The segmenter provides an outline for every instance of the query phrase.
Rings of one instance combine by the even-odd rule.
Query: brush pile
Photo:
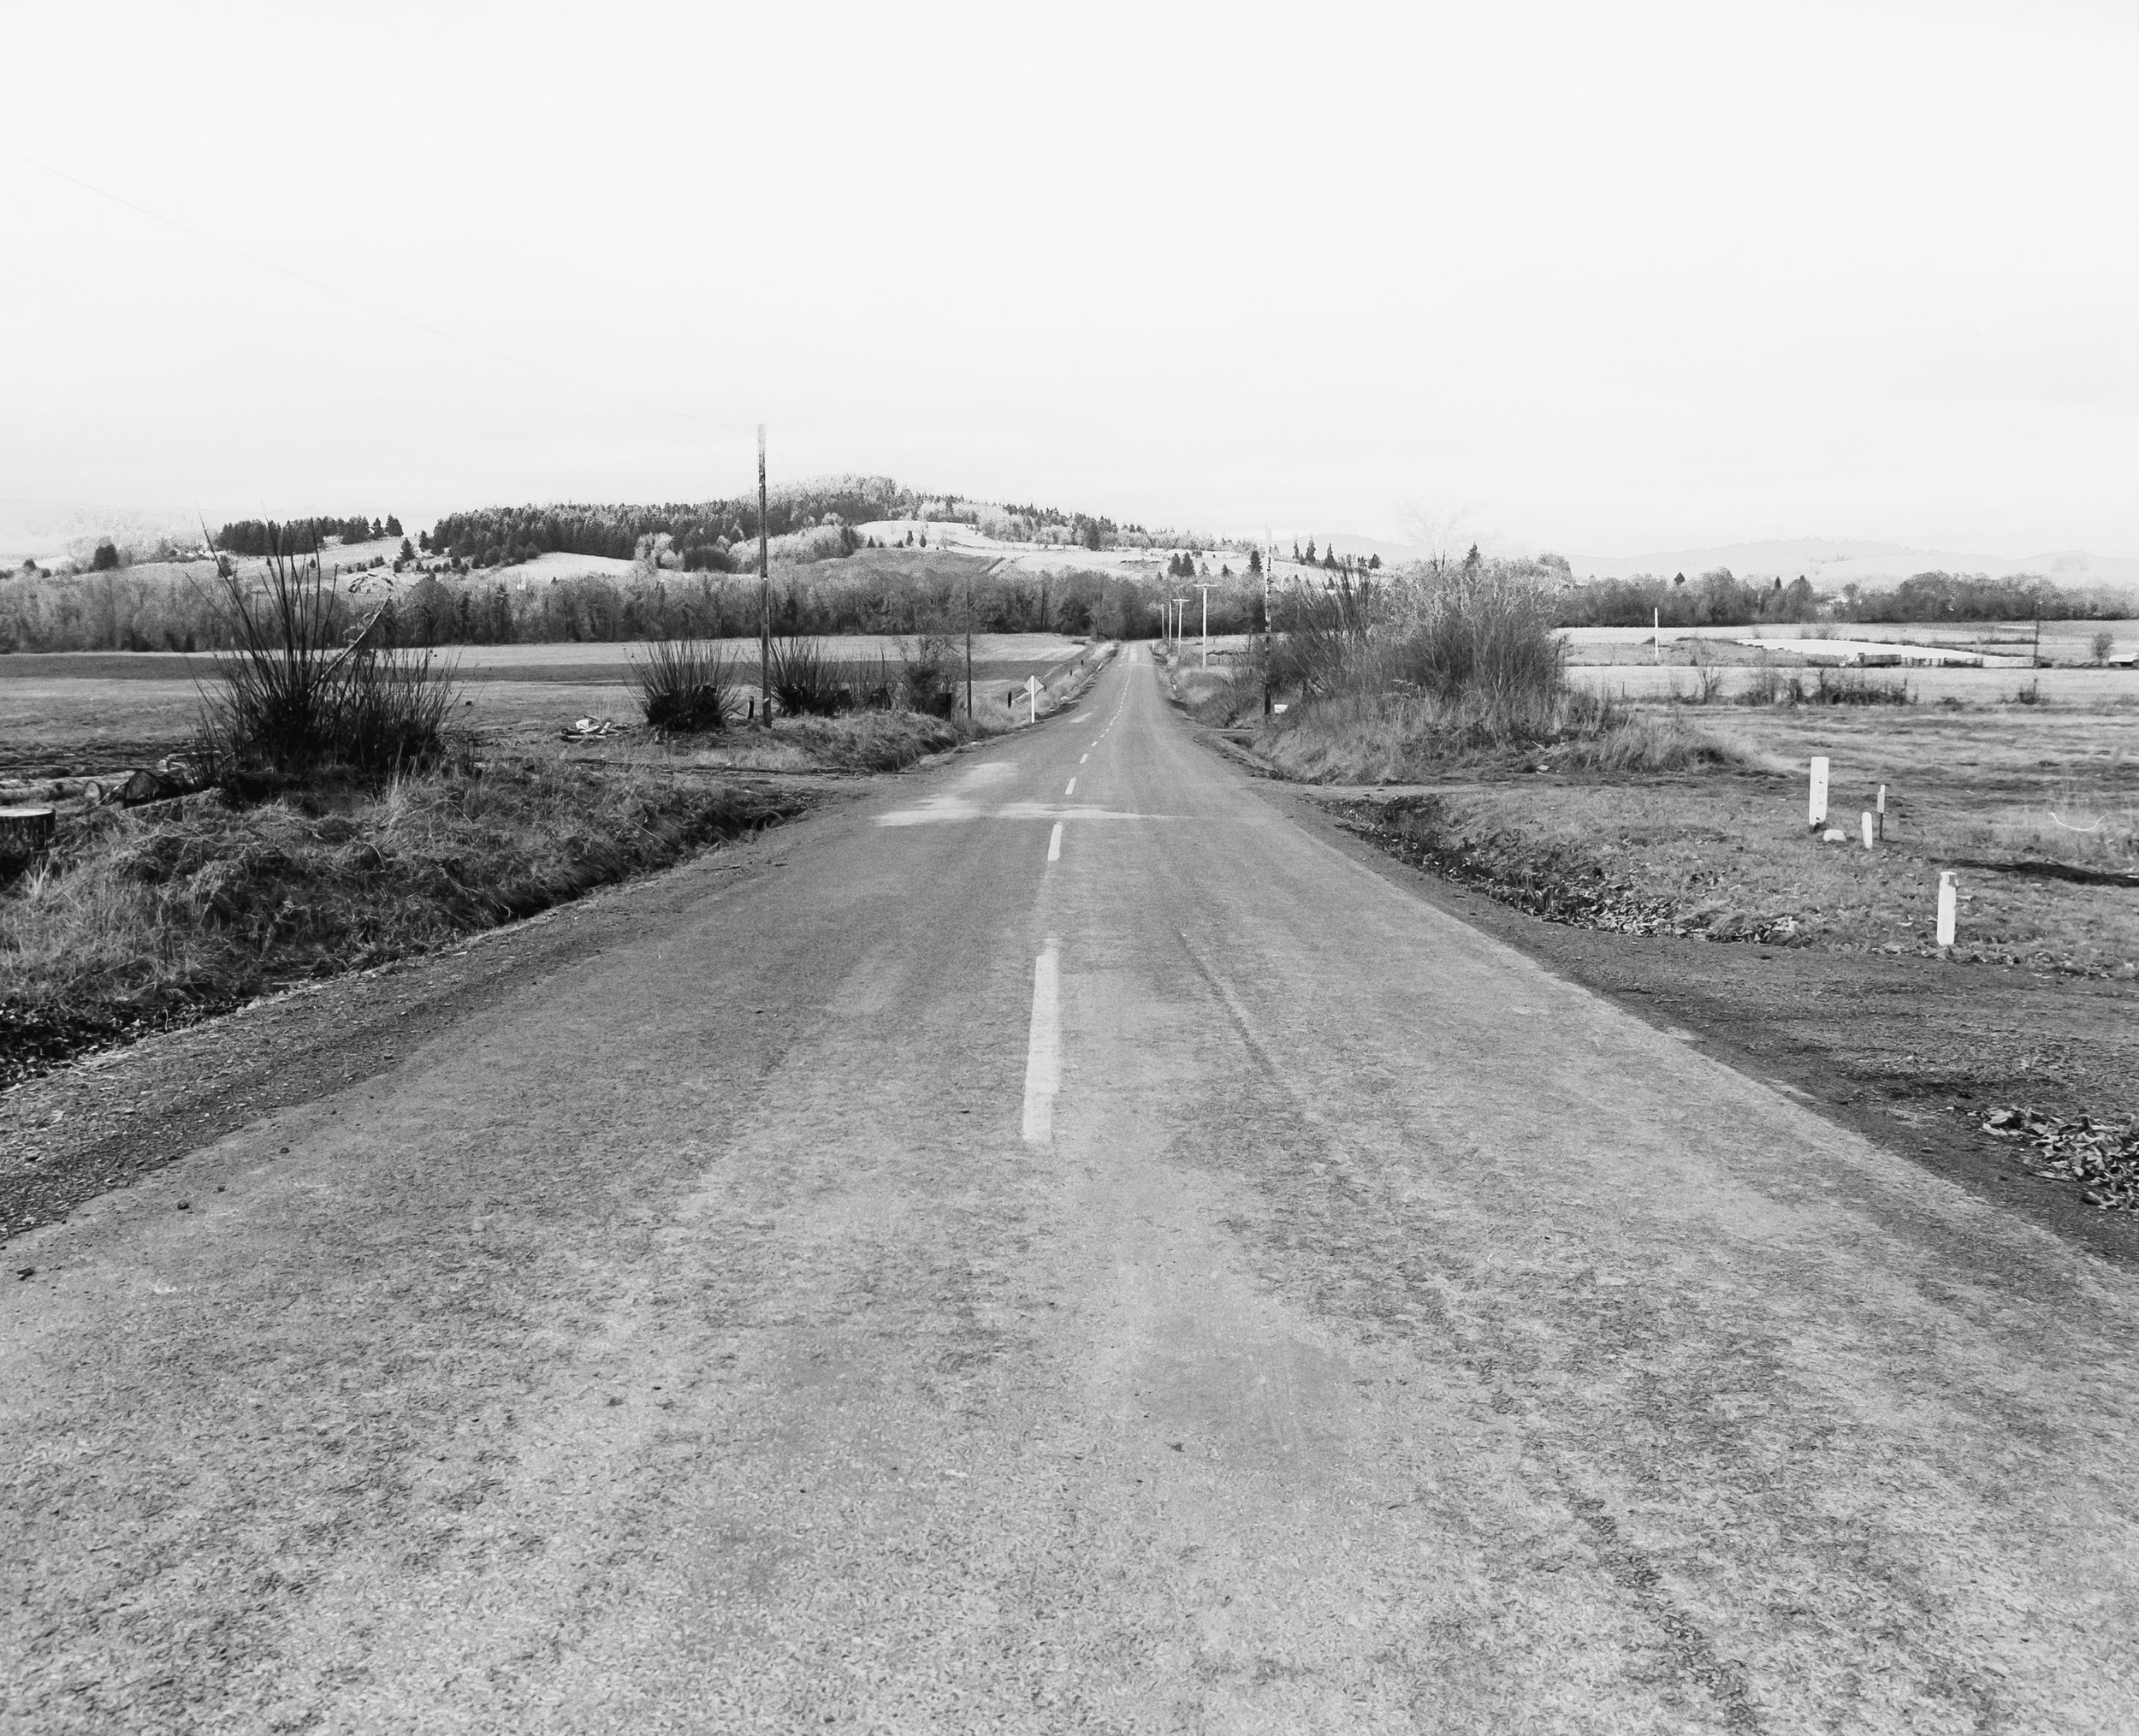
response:
[[[2028,1167],[2042,1178],[2083,1184],[2086,1201],[2101,1210],[2139,1210],[2139,1124],[2115,1124],[2084,1116],[2069,1119],[2021,1106],[2000,1106],[1982,1112],[1980,1123],[1986,1131],[2001,1138],[2023,1141],[2029,1149]]]

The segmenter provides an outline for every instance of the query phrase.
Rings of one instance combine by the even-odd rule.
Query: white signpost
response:
[[[1028,722],[1037,722],[1037,700],[1042,689],[1042,684],[1038,678],[1028,678],[1027,689],[1030,714]]]
[[[1829,761],[1827,756],[1816,756],[1810,761],[1810,773],[1809,810],[1809,825],[1815,829],[1823,827],[1827,818]]]

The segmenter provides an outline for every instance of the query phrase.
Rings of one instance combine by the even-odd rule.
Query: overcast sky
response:
[[[838,471],[1204,530],[1405,536],[1408,515],[1460,513],[1502,545],[1604,554],[1787,536],[1863,536],[1988,554],[2139,546],[2139,5],[1806,3],[949,7],[12,4],[0,26],[8,76],[0,137],[0,496],[240,513],[395,512],[415,524],[453,507],[529,500],[704,498],[753,485],[753,424],[771,424],[774,476]]]

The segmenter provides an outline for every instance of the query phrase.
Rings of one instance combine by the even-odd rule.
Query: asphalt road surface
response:
[[[1134,651],[1066,718],[898,780],[721,858],[681,911],[420,1038],[386,1075],[265,1119],[37,1235],[35,1278],[0,1289],[0,1718],[8,1730],[2116,1730],[2139,1727],[2134,1281],[1525,962],[1334,844],[1191,736]]]

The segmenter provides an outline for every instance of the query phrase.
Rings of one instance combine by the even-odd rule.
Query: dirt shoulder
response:
[[[1258,785],[1271,801],[1365,866],[1651,1024],[1749,1075],[1775,1085],[1830,1121],[2109,1259],[2139,1265],[2139,1216],[2089,1206],[2079,1186],[2032,1176],[2018,1147],[1979,1130],[1974,1113],[1999,1104],[2023,1102],[2061,1114],[2124,1112],[2139,1067],[2139,984],[2002,966],[1618,932],[1544,920],[1405,860],[1361,831],[1361,800],[1265,779]]]

